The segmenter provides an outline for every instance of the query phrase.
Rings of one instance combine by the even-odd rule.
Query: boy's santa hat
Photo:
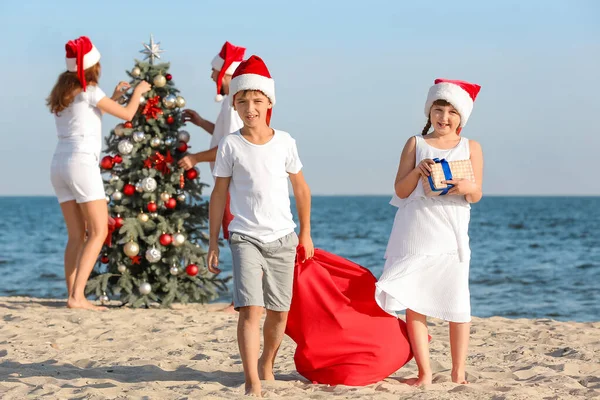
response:
[[[67,42],[65,46],[66,54],[66,60],[67,70],[71,72],[77,72],[78,77],[84,91],[86,91],[85,70],[93,66],[98,63],[101,57],[100,53],[92,43],[89,38],[85,36],[82,36],[74,40]]]
[[[248,90],[254,90],[259,91],[269,98],[273,107],[276,103],[275,92],[275,84],[263,60],[256,55],[252,55],[250,58],[242,62],[233,75],[230,85],[231,104],[233,105],[235,96],[238,92]],[[267,111],[267,124],[270,124],[272,112],[272,107]]]
[[[425,107],[425,115],[429,118],[431,107],[436,100],[444,100],[451,104],[457,111],[461,118],[459,129],[465,126],[472,112],[475,99],[480,90],[481,86],[467,82],[458,80],[436,79],[433,86],[429,90]]]
[[[214,57],[211,63],[212,68],[219,71],[217,82],[217,92],[216,101],[222,101],[223,97],[221,94],[222,82],[224,75],[233,75],[234,72],[243,60],[244,55],[246,48],[235,46],[228,42],[225,42],[219,54]]]

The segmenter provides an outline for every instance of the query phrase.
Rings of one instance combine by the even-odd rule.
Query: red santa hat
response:
[[[217,82],[217,92],[216,101],[222,101],[223,97],[221,94],[222,80],[225,75],[233,75],[234,72],[243,60],[246,48],[235,46],[228,42],[225,42],[219,54],[214,57],[211,63],[212,68],[219,71]]]
[[[233,104],[235,95],[240,91],[251,90],[259,91],[268,97],[273,107],[276,103],[275,92],[275,85],[266,65],[262,59],[256,55],[252,55],[249,59],[243,61],[234,73],[230,85],[230,98],[231,104]],[[270,124],[272,112],[272,107],[267,111],[267,124]]]
[[[89,38],[85,36],[82,36],[74,40],[67,42],[65,46],[66,54],[66,60],[67,70],[71,72],[77,72],[78,77],[84,91],[86,90],[85,70],[93,66],[98,63],[101,57],[100,53],[92,43]]]
[[[467,82],[458,80],[436,79],[433,86],[429,90],[425,107],[425,115],[429,118],[431,107],[436,100],[444,100],[451,104],[457,111],[461,118],[459,129],[465,126],[472,112],[475,99],[480,90],[481,86]]]

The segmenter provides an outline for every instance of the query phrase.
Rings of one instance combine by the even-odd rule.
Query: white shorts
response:
[[[98,158],[95,154],[89,153],[55,153],[51,166],[51,181],[59,203],[75,200],[78,204],[106,198]]]

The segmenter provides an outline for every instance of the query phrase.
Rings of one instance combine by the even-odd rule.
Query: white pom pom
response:
[[[219,94],[217,96],[216,94],[215,100],[216,102],[220,102],[223,101],[224,97],[223,95]]]

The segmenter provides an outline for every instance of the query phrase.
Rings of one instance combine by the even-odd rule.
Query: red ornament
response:
[[[165,77],[167,81],[171,81],[172,77],[172,75],[170,74],[166,74]]]
[[[105,264],[107,264],[109,261],[109,257],[107,255],[103,255],[101,258],[101,262]]]
[[[186,175],[187,179],[192,180],[197,178],[198,176],[198,171],[195,169],[193,168],[186,171]]]
[[[194,264],[191,264],[186,267],[186,273],[190,276],[195,276],[197,275],[199,271],[198,267]]]
[[[183,173],[181,173],[179,177],[179,182],[181,190],[182,189],[185,187],[185,181]]]
[[[147,208],[149,212],[156,212],[158,208],[156,203],[154,202],[150,202],[149,204],[148,202]]]
[[[159,240],[161,244],[161,245],[166,246],[170,245],[172,242],[172,236],[169,234],[164,233],[160,236]]]
[[[118,154],[113,157],[113,162],[116,164],[120,164],[123,160],[121,156],[121,155]]]
[[[131,259],[133,265],[140,265],[141,261],[141,256],[137,255],[139,256],[135,256],[129,258]]]
[[[133,126],[131,122],[129,121],[128,121],[124,123],[124,128],[131,129]]]
[[[103,157],[100,163],[101,168],[104,169],[112,169],[114,165],[114,161],[113,157],[106,155],[108,156]]]
[[[177,203],[176,199],[172,197],[166,202],[165,203],[165,207],[169,209],[174,209],[176,207]]]
[[[172,124],[176,121],[175,120],[173,116],[171,115],[169,115],[166,120],[167,124],[171,125]]]
[[[145,115],[147,121],[151,119],[156,119],[158,115],[163,114],[163,112],[159,105],[161,100],[159,95],[154,97],[147,100],[143,110],[142,109],[142,114]]]
[[[181,141],[179,144],[179,146],[177,148],[178,151],[182,153],[186,152],[188,148],[188,146],[186,142]]]
[[[123,193],[127,196],[131,196],[135,194],[136,190],[135,186],[130,184],[126,184],[123,188]]]
[[[118,229],[122,227],[123,225],[124,219],[122,217],[118,216],[114,218],[115,224],[115,228]]]

